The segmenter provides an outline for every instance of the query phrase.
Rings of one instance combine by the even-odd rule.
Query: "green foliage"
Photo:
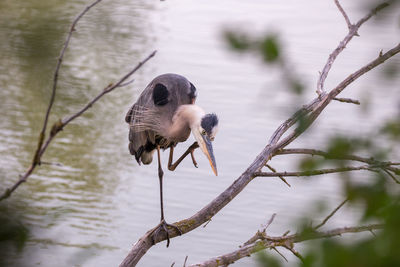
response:
[[[0,266],[6,266],[8,265],[6,261],[10,258],[10,254],[14,251],[21,252],[26,243],[29,236],[29,231],[27,227],[22,223],[20,218],[12,211],[8,207],[1,206],[0,209]]]
[[[365,208],[364,213],[363,220],[372,220],[382,222],[384,226],[382,230],[374,231],[374,235],[370,234],[364,234],[362,239],[354,242],[347,243],[343,242],[342,238],[332,239],[326,239],[322,241],[320,246],[311,245],[311,249],[305,256],[305,262],[301,264],[308,267],[315,266],[361,266],[365,267],[386,266],[400,266],[400,254],[398,250],[400,246],[400,196],[398,193],[394,194],[389,193],[388,186],[389,181],[384,177],[378,176],[373,184],[367,185],[347,185],[347,191],[351,203],[363,203]]]
[[[363,219],[378,218],[385,219],[387,216],[386,212],[388,207],[392,204],[393,198],[387,191],[386,184],[386,178],[382,176],[378,175],[377,181],[372,184],[362,185],[352,185],[348,184],[346,187],[346,192],[348,197],[350,201],[355,202],[359,202],[363,203],[364,211]]]
[[[263,267],[278,267],[282,266],[279,260],[278,260],[274,257],[270,255],[264,251],[261,251],[257,253],[258,266]]]
[[[231,31],[226,31],[224,34],[224,36],[226,40],[232,49],[239,51],[244,51],[250,48],[251,46],[251,42],[249,41],[247,36],[243,34],[237,34]]]
[[[321,166],[324,162],[324,161],[322,158],[318,157],[304,157],[304,158],[300,160],[299,165],[300,170],[303,171],[310,171],[315,170]]]
[[[260,51],[263,56],[264,61],[268,63],[272,63],[278,61],[280,54],[280,46],[279,44],[276,36],[271,34],[266,36],[265,37],[260,43]]]
[[[386,135],[394,141],[400,141],[400,118],[398,118],[391,120],[387,121],[385,125],[381,128],[381,133],[385,134]]]
[[[277,36],[273,34],[267,34],[266,36],[259,39],[257,38],[250,38],[247,34],[241,33],[234,31],[227,31],[223,34],[225,39],[231,48],[239,52],[254,51],[261,54],[263,59],[267,63],[272,63],[276,62],[280,59],[281,49],[281,45],[279,44]]]

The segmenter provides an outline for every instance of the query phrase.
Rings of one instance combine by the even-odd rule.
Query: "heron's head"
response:
[[[212,146],[212,142],[214,139],[218,129],[218,117],[213,113],[211,114],[207,114],[202,117],[199,125],[194,129],[191,130],[199,146],[208,159],[215,175],[218,175],[216,163],[214,155]]]

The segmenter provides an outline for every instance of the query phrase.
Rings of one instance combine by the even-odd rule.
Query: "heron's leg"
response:
[[[190,154],[192,159],[192,161],[195,167],[198,168],[197,163],[194,157],[194,150],[198,148],[199,146],[197,142],[194,142],[183,154],[176,162],[172,164],[173,160],[173,151],[174,149],[171,145],[170,149],[170,153],[169,157],[168,168],[170,171],[174,171],[176,168],[187,155]]]
[[[169,245],[170,241],[169,237],[168,226],[169,226],[177,230],[178,234],[181,235],[182,233],[180,229],[176,226],[171,224],[166,223],[164,216],[163,201],[163,175],[164,173],[161,166],[160,153],[160,148],[157,144],[157,148],[158,168],[159,181],[160,189],[160,197],[161,215],[160,224],[155,228],[153,238],[153,243],[155,243],[154,237],[156,237],[161,229],[165,231],[167,238],[167,248]]]
[[[163,221],[164,219],[163,201],[163,175],[164,173],[161,166],[160,153],[160,148],[157,144],[157,149],[158,167],[159,182],[160,190],[160,197],[161,215],[161,219],[159,220]]]

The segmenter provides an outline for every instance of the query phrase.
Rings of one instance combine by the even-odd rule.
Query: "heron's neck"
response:
[[[181,105],[177,110],[174,115],[172,120],[172,124],[169,130],[169,136],[174,137],[179,136],[183,134],[187,135],[186,139],[190,133],[190,130],[200,126],[201,119],[205,114],[204,110],[198,106],[193,104],[189,104],[187,105]]]

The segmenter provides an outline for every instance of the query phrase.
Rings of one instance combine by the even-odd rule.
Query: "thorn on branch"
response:
[[[282,236],[284,237],[288,235],[290,232],[290,230],[287,230]]]
[[[279,175],[278,177],[289,187],[291,187],[291,186],[283,176]],[[272,172],[277,173],[276,169],[275,169],[271,166],[268,164],[266,164],[266,168],[267,166]]]
[[[293,244],[291,245],[293,246],[283,246],[290,251],[303,262],[304,262],[304,258],[300,253],[295,250]]]
[[[288,262],[287,258],[280,252],[278,251],[276,247],[272,247],[271,249],[278,253],[286,262]]]
[[[212,220],[211,217],[203,226],[204,229]]]

